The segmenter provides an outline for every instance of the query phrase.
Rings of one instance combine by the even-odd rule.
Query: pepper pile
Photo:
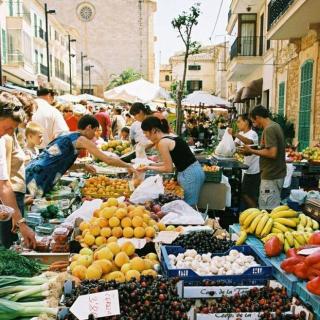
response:
[[[293,273],[297,277],[304,280],[309,280],[306,286],[309,292],[314,293],[312,294],[320,295],[320,246],[319,249],[312,254],[307,256],[298,255],[295,249],[290,249],[287,253],[287,258],[281,264],[281,268],[285,271],[289,273]]]

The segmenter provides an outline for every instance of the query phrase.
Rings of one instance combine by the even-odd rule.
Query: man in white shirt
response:
[[[43,129],[43,142],[41,146],[42,149],[46,147],[49,143],[62,133],[70,131],[60,111],[50,105],[54,102],[54,91],[50,89],[44,88],[40,88],[37,92],[38,99],[35,99],[37,105],[37,109],[33,115],[32,120],[40,125]]]
[[[7,164],[5,142],[2,136],[7,134],[12,135],[14,131],[23,120],[24,118],[24,113],[22,108],[6,101],[0,97],[0,198],[3,204],[14,209],[14,212],[12,216],[12,230],[16,231],[18,228],[22,236],[27,247],[35,248],[36,242],[34,233],[28,226],[22,216],[17,204],[16,198],[9,180]]]

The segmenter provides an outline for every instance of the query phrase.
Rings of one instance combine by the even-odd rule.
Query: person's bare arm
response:
[[[278,150],[277,151],[277,147],[265,148],[260,150],[256,150],[251,148],[246,145],[243,145],[241,148],[244,154],[252,154],[267,158],[274,159],[276,159]]]

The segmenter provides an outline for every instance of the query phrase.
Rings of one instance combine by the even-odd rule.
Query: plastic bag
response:
[[[303,204],[308,193],[302,189],[295,189],[291,190],[289,198],[291,201],[296,202],[301,205],[302,204]]]
[[[222,138],[222,139],[218,145],[215,150],[216,155],[218,155],[228,157],[232,157],[236,150],[235,144],[233,139],[231,135],[229,134],[227,130],[226,130]]]
[[[161,210],[165,215],[160,222],[165,224],[169,224],[180,225],[180,224],[187,225],[204,225],[204,220],[200,212],[195,210],[185,202],[181,200],[177,200],[168,203],[162,206]]]
[[[129,200],[132,202],[137,204],[140,203],[142,204],[148,201],[155,199],[159,197],[159,195],[164,193],[163,178],[159,175],[155,175],[157,176],[153,176],[149,177],[142,182],[135,190],[132,194]]]
[[[142,142],[140,142],[136,145],[135,150],[136,154],[136,158],[143,158],[141,159],[147,158],[145,150],[146,146],[147,145]]]

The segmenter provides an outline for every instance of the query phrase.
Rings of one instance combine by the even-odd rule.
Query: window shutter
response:
[[[279,85],[279,90],[278,103],[278,112],[280,115],[284,115],[284,111],[285,97],[285,82],[281,82]]]

